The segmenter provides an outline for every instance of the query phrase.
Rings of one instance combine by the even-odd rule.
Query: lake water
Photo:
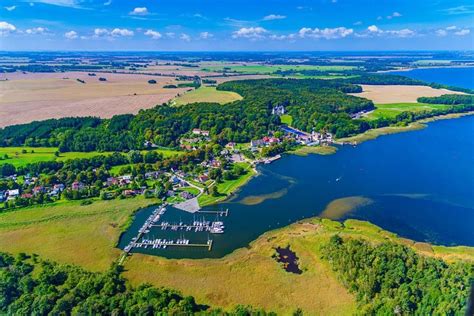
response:
[[[385,136],[358,145],[340,147],[336,154],[328,156],[312,155],[305,157],[287,155],[271,164],[258,166],[260,176],[254,178],[231,200],[214,206],[206,207],[203,211],[229,209],[229,216],[223,218],[226,228],[225,235],[209,235],[205,233],[161,231],[155,227],[147,236],[151,238],[175,238],[184,237],[194,242],[204,242],[210,237],[213,241],[213,251],[202,248],[170,248],[163,250],[141,249],[136,251],[173,258],[190,258],[221,257],[238,248],[247,246],[250,242],[266,231],[287,225],[303,218],[322,216],[339,220],[353,218],[369,221],[385,229],[414,240],[446,245],[461,245],[474,246],[474,137],[474,115],[457,119],[432,122],[427,129]],[[139,211],[130,229],[122,236],[119,246],[123,248],[137,232],[154,208],[150,207]],[[215,215],[192,215],[169,207],[163,221],[188,223],[203,217],[214,221]]]
[[[467,88],[474,89],[474,67],[458,67],[456,68],[423,68],[415,69],[407,71],[389,72],[389,74],[393,74],[400,75],[428,82],[434,82],[452,86],[462,87]]]

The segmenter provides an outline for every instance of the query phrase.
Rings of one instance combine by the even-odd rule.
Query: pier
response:
[[[216,214],[220,216],[226,216],[227,218],[229,211],[227,208],[226,210],[222,211],[199,211],[196,213],[201,213],[205,214],[203,213],[210,214]]]
[[[129,252],[134,248],[142,248],[146,249],[149,247],[153,249],[165,249],[168,247],[204,247],[208,248],[208,251],[211,251],[213,242],[212,240],[208,239],[207,243],[189,243],[189,240],[185,239],[169,240],[163,239],[156,239],[150,240],[146,239],[140,242],[133,242],[125,248],[129,247],[128,252]]]
[[[217,221],[213,222],[205,221],[195,221],[191,224],[175,223],[163,222],[160,224],[153,224],[149,227],[159,227],[163,230],[167,230],[169,229],[173,231],[183,230],[187,231],[202,232],[209,232],[213,234],[219,234],[224,233],[224,227],[223,222]]]

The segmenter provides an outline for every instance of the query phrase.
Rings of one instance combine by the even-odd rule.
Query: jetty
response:
[[[130,252],[134,248],[141,248],[148,249],[146,248],[159,249],[165,249],[168,247],[204,247],[208,248],[208,251],[211,251],[213,242],[211,239],[208,239],[206,243],[190,243],[188,239],[181,238],[176,240],[158,239],[145,239],[140,242],[133,242],[129,244],[126,248],[128,247],[128,251],[125,252]]]
[[[182,231],[207,232],[214,234],[220,234],[224,233],[224,226],[223,222],[219,221],[212,222],[203,220],[201,221],[197,221],[195,220],[192,224],[176,223],[163,222],[159,224],[152,224],[151,227],[159,227],[163,230]]]
[[[196,213],[211,214],[216,214],[220,216],[226,216],[227,218],[229,211],[228,207],[226,210],[220,211],[209,211],[211,210],[201,211],[201,210]]]

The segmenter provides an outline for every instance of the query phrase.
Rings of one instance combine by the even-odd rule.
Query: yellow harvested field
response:
[[[237,304],[250,305],[272,311],[282,315],[291,315],[298,307],[302,309],[305,315],[352,315],[356,309],[355,299],[337,279],[329,264],[320,258],[319,246],[326,238],[323,227],[317,223],[304,222],[264,234],[251,244],[249,248],[240,249],[221,259],[207,259],[195,260],[185,259],[175,260],[139,254],[134,254],[125,261],[125,276],[135,285],[145,282],[155,285],[176,288],[186,295],[192,295],[201,303],[230,309]],[[284,247],[289,245],[299,258],[299,266],[304,272],[300,275],[286,272],[272,256],[275,252],[274,248],[278,246]]]
[[[0,82],[0,127],[14,124],[27,123],[32,121],[71,116],[97,116],[108,118],[117,114],[136,113],[141,109],[154,107],[155,105],[165,103],[187,89],[164,89],[163,85],[176,83],[174,78],[133,74],[96,73],[96,76],[89,76],[84,72],[46,73],[16,73],[1,74],[0,79],[5,80]],[[148,84],[149,79],[155,79],[157,84]],[[99,77],[104,77],[108,81],[99,81]],[[83,80],[87,83],[80,83],[77,79]]]
[[[435,97],[447,94],[463,94],[465,93],[442,89],[436,89],[426,86],[395,85],[361,85],[363,89],[363,93],[352,93],[349,95],[366,98],[371,100],[377,104],[404,103],[416,103],[418,97]]]

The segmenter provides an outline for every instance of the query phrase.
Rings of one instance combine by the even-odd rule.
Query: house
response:
[[[118,185],[119,184],[119,180],[117,178],[113,177],[108,177],[106,181],[106,186]]]
[[[7,200],[12,200],[19,196],[20,192],[19,194],[19,189],[15,189],[11,190],[7,190]]]
[[[45,188],[42,186],[37,186],[32,189],[32,193],[35,195],[42,193],[46,192],[45,191]]]
[[[250,145],[252,148],[256,148],[261,147],[265,145],[265,142],[261,139],[257,139],[259,140],[251,140]]]
[[[204,174],[199,176],[198,175],[198,180],[202,183],[204,183],[208,181],[209,179],[208,175]]]
[[[124,190],[123,193],[124,196],[130,196],[128,197],[132,196],[135,196],[136,194],[137,193],[133,190]]]
[[[285,114],[285,107],[283,105],[279,105],[272,108],[272,115],[276,115],[280,116]]]
[[[84,184],[82,182],[76,181],[72,183],[71,188],[71,189],[76,191],[84,189]]]
[[[53,190],[56,190],[60,192],[64,191],[65,187],[65,185],[61,183],[57,184],[56,183],[53,187]]]
[[[27,199],[31,199],[33,196],[33,194],[29,193],[23,193],[21,196],[21,198]]]
[[[0,202],[3,202],[6,198],[6,191],[0,191]]]
[[[195,135],[205,136],[209,136],[209,131],[198,129],[196,128],[192,130],[192,133]]]

